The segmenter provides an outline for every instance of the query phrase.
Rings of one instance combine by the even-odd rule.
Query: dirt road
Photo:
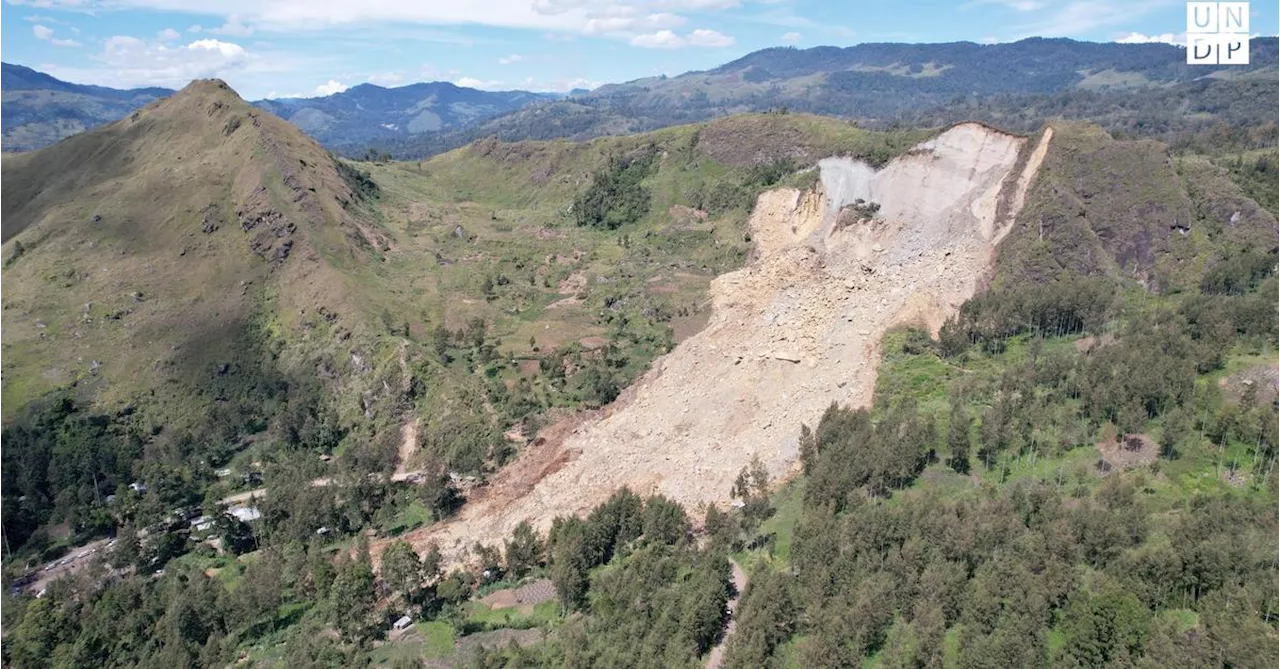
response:
[[[747,575],[737,562],[731,559],[732,577],[735,593],[727,605],[730,612],[730,617],[720,642],[712,648],[708,655],[706,667],[710,669],[721,669],[728,641],[736,629],[736,624],[738,605],[741,595],[747,587]]]

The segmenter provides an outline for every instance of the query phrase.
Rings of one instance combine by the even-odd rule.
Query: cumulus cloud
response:
[[[781,36],[781,40],[786,43],[791,44],[795,44],[799,42],[802,37],[800,33],[796,32],[787,32]]]
[[[1126,44],[1161,43],[1182,46],[1186,46],[1186,33],[1167,33],[1148,35],[1136,32],[1129,32],[1118,36],[1113,41]]]
[[[206,31],[214,34],[238,37],[246,37],[253,34],[254,28],[243,23],[240,15],[232,14],[223,25],[217,28],[211,28]]]
[[[631,38],[630,44],[638,47],[649,48],[675,49],[689,46],[696,47],[723,47],[733,45],[735,40],[731,37],[710,29],[697,29],[685,36],[681,36],[670,30],[661,30],[653,33],[637,35]]]
[[[601,86],[603,82],[596,80],[591,80],[584,78],[575,78],[560,83],[556,89],[565,92],[577,89],[592,90]]]
[[[222,77],[242,71],[254,61],[254,57],[240,45],[215,39],[202,39],[183,45],[171,45],[156,41],[148,41],[129,36],[116,35],[106,39],[102,52],[92,57],[97,67],[87,68],[49,67],[50,74],[66,80],[87,82],[120,88],[147,86],[183,87],[193,79]]]
[[[403,74],[399,72],[374,73],[368,77],[369,82],[381,85],[393,85],[402,82],[404,78]]]
[[[162,42],[170,42],[178,39],[182,36],[177,30],[170,28],[166,28],[157,34],[157,38]]]
[[[662,30],[654,33],[638,35],[630,39],[630,45],[646,48],[678,48],[684,45],[684,40],[680,37],[670,30]]]
[[[532,76],[523,79],[518,83],[521,89],[538,92],[548,92],[567,93],[576,89],[592,90],[601,86],[603,82],[580,77],[564,79],[556,79],[548,82]]]
[[[482,80],[471,77],[462,77],[452,82],[457,86],[467,88],[471,88],[485,90],[492,90],[497,88],[503,84],[503,81],[491,80]]]
[[[711,47],[724,47],[733,45],[736,41],[731,37],[714,30],[704,29],[696,29],[688,36],[688,43],[690,46]]]
[[[319,96],[327,96],[332,95],[346,91],[350,87],[331,78],[327,83],[319,85],[314,89],[314,93]]]
[[[518,54],[512,54],[507,56],[499,58],[497,62],[501,65],[506,65],[520,62],[524,60],[524,57]]]
[[[40,24],[35,24],[32,28],[33,35],[40,40],[50,42],[52,45],[60,47],[77,47],[82,46],[80,42],[70,39],[62,39],[54,37],[55,31],[52,29]]]
[[[663,30],[673,28],[685,24],[684,17],[674,14],[662,12],[658,13],[640,14],[636,13],[632,10],[620,9],[605,15],[589,18],[581,28],[584,33],[592,35],[603,35],[652,30]]]

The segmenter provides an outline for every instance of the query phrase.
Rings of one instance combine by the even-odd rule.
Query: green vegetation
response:
[[[613,230],[623,225],[637,222],[649,211],[651,195],[640,183],[651,173],[656,157],[656,147],[650,146],[637,155],[625,157],[611,156],[608,165],[594,174],[591,186],[573,201],[572,210],[578,225],[600,227]]]
[[[7,314],[5,348],[4,519],[6,587],[91,539],[115,536],[115,545],[35,596],[6,597],[4,662],[17,667],[259,664],[318,668],[445,658],[487,666],[697,666],[721,637],[732,589],[730,555],[751,572],[726,657],[727,666],[1165,666],[1190,659],[1210,665],[1274,666],[1276,639],[1277,407],[1274,392],[1277,287],[1274,218],[1243,195],[1267,190],[1240,162],[1170,154],[1151,142],[1117,142],[1094,128],[1064,124],[1016,226],[1002,245],[989,289],[965,303],[936,336],[909,328],[889,334],[872,407],[831,407],[815,426],[798,425],[802,475],[777,490],[760,461],[744,468],[730,491],[733,509],[703,508],[701,534],[675,501],[621,490],[585,517],[557,518],[545,537],[524,523],[501,545],[469,547],[470,562],[446,572],[439,548],[397,541],[369,544],[447,518],[555,416],[603,406],[704,319],[710,278],[741,265],[750,249],[743,225],[760,189],[815,184],[814,158],[843,153],[882,164],[928,134],[923,131],[870,132],[845,122],[774,112],[580,144],[484,141],[417,164],[339,164],[294,134],[219,117],[198,138],[151,159],[167,173],[202,152],[242,150],[253,156],[249,196],[209,178],[158,212],[153,191],[92,202],[70,194],[64,206],[93,224],[67,225],[67,247],[36,234],[46,209],[6,200],[7,233],[31,241],[5,269]],[[46,160],[6,169],[6,184],[26,194],[71,166],[113,136],[91,134],[51,149]],[[488,608],[477,597],[545,576],[557,598],[528,608]],[[201,91],[183,114],[155,119],[163,131],[192,116],[248,114],[216,91]],[[223,498],[261,488],[267,491],[231,517]],[[939,78],[945,70],[921,67],[873,76]]]

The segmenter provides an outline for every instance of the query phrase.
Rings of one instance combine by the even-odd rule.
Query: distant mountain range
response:
[[[313,98],[291,98],[257,101],[253,104],[287,120],[330,148],[348,150],[382,141],[392,141],[482,121],[533,103],[556,99],[561,95],[515,91],[492,92],[456,86],[446,82],[431,82],[392,88],[363,84],[333,95]],[[3,150],[26,151],[49,145],[65,137],[117,120],[154,100],[174,94],[173,90],[162,88],[123,90],[69,83],[23,66],[3,63]]]
[[[174,91],[163,88],[145,88],[126,90],[69,83],[24,66],[2,63],[0,67],[0,125],[3,129],[3,139],[0,147],[5,151],[25,151],[43,147],[67,137],[121,118],[154,100],[171,95]]]
[[[518,90],[492,92],[457,86],[446,81],[414,84],[395,88],[386,88],[371,84],[362,84],[339,93],[323,97],[263,100],[252,103],[291,122],[326,146],[336,149],[362,148],[378,141],[393,141],[475,123],[534,103],[555,99],[563,96]]]
[[[1276,99],[1279,51],[1276,38],[1252,39],[1250,66],[1187,66],[1182,48],[1165,44],[1092,43],[1063,39],[1032,38],[1013,43],[986,45],[964,42],[937,44],[863,44],[851,47],[773,48],[756,51],[712,70],[641,79],[562,96],[521,91],[488,92],[438,82],[388,88],[365,84],[325,98],[262,100],[253,103],[288,120],[333,150],[356,156],[371,148],[402,158],[421,158],[491,135],[507,140],[593,137],[642,131],[744,111],[793,110],[850,118],[871,125],[948,123],[969,118],[997,121],[1010,128],[1033,127],[1053,116],[1094,120],[1113,130],[1159,133],[1165,125],[1180,134],[1219,122],[1252,125],[1274,119],[1274,108],[1256,104],[1260,98]],[[4,69],[4,150],[29,150],[117,117],[170,91],[159,89],[124,91],[68,84],[23,67],[5,64]]]
[[[529,106],[475,125],[383,145],[395,156],[408,158],[437,153],[488,135],[505,140],[589,137],[643,131],[745,111],[790,110],[850,118],[880,128],[897,123],[937,125],[973,118],[1001,121],[1002,127],[1031,128],[1054,116],[1105,121],[1104,116],[1121,109],[1123,116],[1112,129],[1132,120],[1150,132],[1176,114],[1177,121],[1216,122],[1227,116],[1234,122],[1274,121],[1278,54],[1276,37],[1252,39],[1250,66],[1187,66],[1183,48],[1165,44],[1127,44],[1036,38],[1005,44],[983,45],[966,42],[935,44],[863,44],[851,47],[771,48],[755,52],[714,69],[603,86],[586,94]],[[1247,119],[1238,118],[1241,104],[1248,108]]]

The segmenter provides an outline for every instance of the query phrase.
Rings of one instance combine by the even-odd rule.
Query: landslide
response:
[[[1052,139],[1050,128],[1032,140],[971,123],[954,126],[878,169],[853,159],[833,158],[820,161],[821,183],[813,190],[778,189],[760,195],[749,224],[757,255],[747,267],[715,279],[711,285],[712,315],[706,328],[654,363],[650,370],[607,409],[554,426],[469,502],[455,520],[410,536],[420,547],[434,540],[451,559],[461,559],[473,543],[499,543],[524,519],[545,530],[554,516],[586,511],[623,485],[641,494],[660,492],[690,507],[727,501],[733,477],[756,456],[776,475],[787,474],[797,462],[797,424],[814,423],[829,404],[866,405],[872,397],[881,335],[896,324],[917,323],[935,329],[975,292],[992,267],[995,246],[1012,225]]]

